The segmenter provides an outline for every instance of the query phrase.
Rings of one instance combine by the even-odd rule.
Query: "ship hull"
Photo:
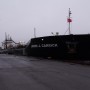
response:
[[[26,50],[27,55],[32,56],[46,57],[59,58],[65,58],[63,59],[71,58],[75,59],[76,58],[82,58],[82,59],[86,58],[84,59],[88,58],[86,59],[90,58],[90,35],[86,34],[87,35],[68,35],[54,36],[40,37],[36,38],[32,38],[31,41],[27,47]]]

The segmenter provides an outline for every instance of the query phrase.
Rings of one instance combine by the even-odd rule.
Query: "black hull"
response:
[[[78,58],[85,59],[83,58],[88,59],[90,58],[90,35],[88,34],[85,35],[70,35],[54,36],[41,37],[37,38],[32,38],[31,41],[27,47],[26,46],[26,51],[27,55],[34,56],[45,57],[60,58],[66,58],[64,59],[70,58],[74,58],[72,59]]]

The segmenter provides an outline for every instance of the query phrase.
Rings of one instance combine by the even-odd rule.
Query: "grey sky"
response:
[[[68,9],[71,8],[72,16],[71,14],[72,18],[73,21],[71,27],[73,35],[74,34],[86,34],[90,33],[90,19],[89,21],[90,15],[90,0],[0,0],[0,39],[1,37],[0,42],[2,42],[4,40],[5,36],[5,32],[10,35],[13,39],[13,40],[18,41],[24,41],[26,42],[31,39],[30,38],[34,37],[34,26],[36,29],[36,35],[37,37],[42,36],[46,36],[51,35],[51,32],[59,32],[60,35],[64,34],[68,27],[67,20],[68,13]]]

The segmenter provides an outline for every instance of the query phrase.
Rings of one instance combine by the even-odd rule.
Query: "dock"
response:
[[[89,90],[90,88],[90,66],[86,65],[76,64],[76,63],[74,64],[66,62],[59,61],[55,60],[47,59],[32,57],[20,56],[4,54],[0,54],[0,90]]]

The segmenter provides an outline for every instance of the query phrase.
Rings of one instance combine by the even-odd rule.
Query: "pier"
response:
[[[58,61],[47,59],[31,57],[22,56],[8,55],[4,54],[0,54],[0,90],[89,90],[90,88],[90,66],[70,63],[66,62]]]

